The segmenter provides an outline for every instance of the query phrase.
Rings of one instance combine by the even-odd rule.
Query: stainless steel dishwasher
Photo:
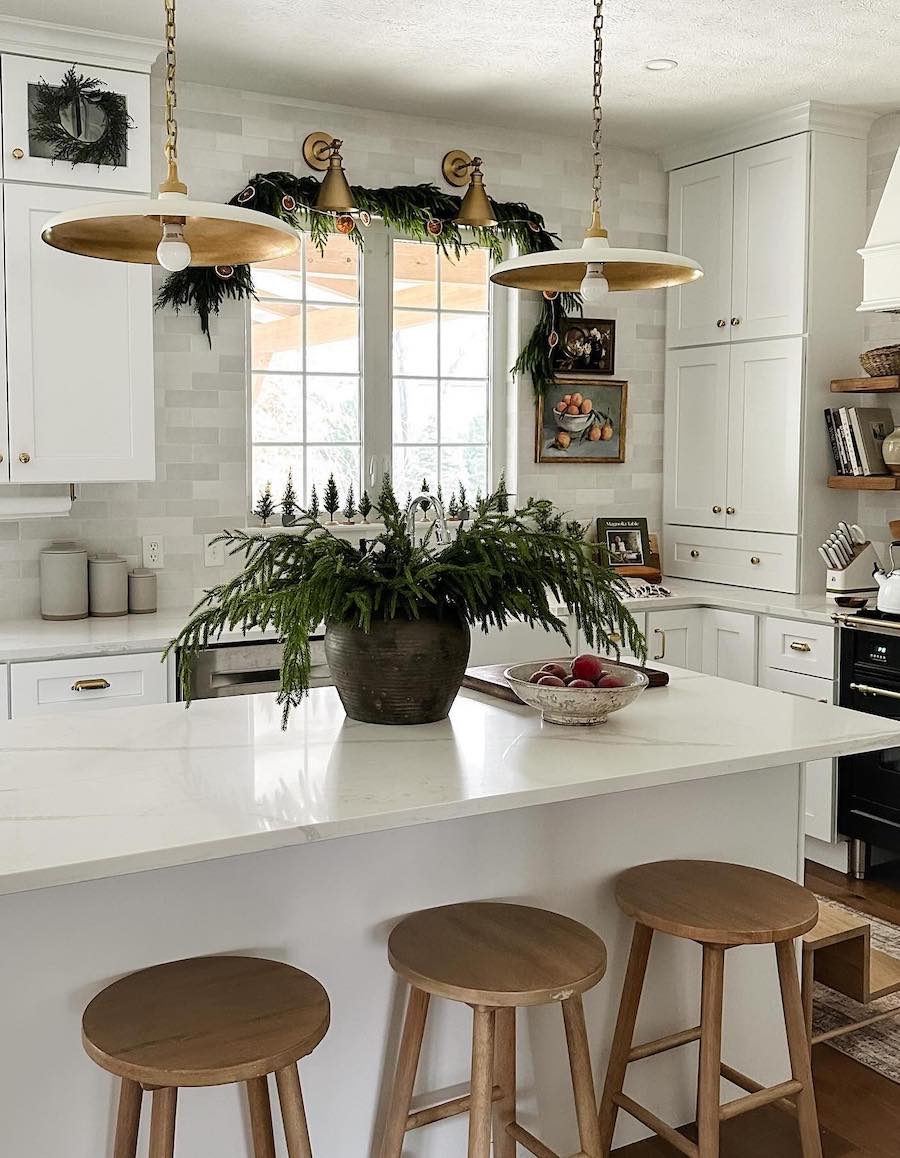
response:
[[[282,644],[278,641],[259,640],[250,642],[212,644],[202,651],[194,663],[192,671],[192,690],[194,699],[216,698],[278,691],[282,656]],[[333,684],[325,657],[323,635],[310,638],[311,662],[310,687],[325,686]],[[183,699],[183,692],[179,688],[179,698]]]

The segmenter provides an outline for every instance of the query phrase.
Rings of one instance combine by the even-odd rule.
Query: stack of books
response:
[[[884,475],[889,473],[884,461],[881,448],[884,438],[893,431],[895,425],[890,409],[873,407],[842,407],[825,409],[825,421],[837,474],[852,476]]]

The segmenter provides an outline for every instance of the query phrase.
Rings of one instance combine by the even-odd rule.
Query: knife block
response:
[[[853,559],[847,567],[840,569],[826,568],[826,598],[830,601],[834,601],[836,597],[854,595],[877,595],[878,587],[873,578],[873,572],[877,567],[876,558],[870,542],[855,545]]]

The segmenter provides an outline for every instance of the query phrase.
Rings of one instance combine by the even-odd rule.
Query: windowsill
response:
[[[323,523],[323,528],[339,537],[349,537],[357,535],[361,537],[374,537],[384,532],[384,524],[380,522],[374,523],[365,523],[361,522],[347,523],[340,520],[333,523]],[[258,525],[249,525],[241,529],[247,533],[268,535],[281,534],[297,535],[303,533],[303,527],[291,526],[286,527],[279,524],[270,524],[266,526]],[[431,524],[434,520],[428,519],[416,519],[416,525],[423,527]],[[448,526],[457,526],[461,520],[448,520]]]

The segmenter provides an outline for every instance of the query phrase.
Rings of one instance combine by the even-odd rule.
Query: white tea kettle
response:
[[[896,540],[891,542],[889,552],[891,571],[876,568],[873,573],[874,579],[878,585],[877,608],[879,612],[900,616],[900,574],[894,556],[894,549],[900,546],[900,541]]]

